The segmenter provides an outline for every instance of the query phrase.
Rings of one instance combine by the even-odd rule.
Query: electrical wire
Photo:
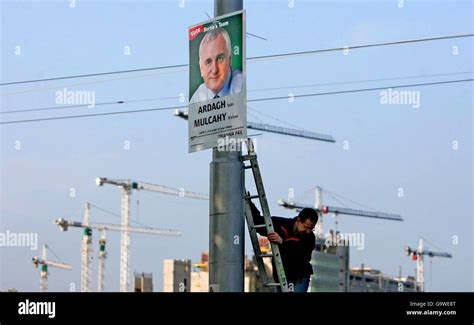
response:
[[[411,39],[361,45],[351,46],[314,50],[268,55],[250,57],[246,60],[253,61],[258,61],[270,59],[276,59],[299,56],[339,51],[343,51],[366,48],[414,43],[451,39],[458,38],[470,37],[474,36],[474,33],[466,33],[462,34]],[[124,70],[120,70],[108,72],[95,73],[48,78],[8,82],[0,83],[0,86],[14,85],[38,82],[53,81],[76,78],[93,77],[114,74],[120,74],[136,72],[158,70],[180,68],[189,66],[187,64],[178,64],[174,65],[163,66]]]
[[[187,64],[176,64],[178,65],[173,65],[154,67],[133,69],[123,70],[119,70],[108,72],[93,73],[87,74],[66,76],[60,77],[56,77],[40,79],[35,79],[29,80],[0,83],[0,86],[5,86],[30,83],[41,82],[55,81],[60,80],[81,78],[90,77],[94,77],[115,74],[120,74],[138,72],[158,70],[171,69],[186,67],[189,65]]]
[[[463,74],[473,73],[473,71],[466,72],[437,74],[414,76],[387,78],[372,79],[355,81],[326,83],[324,84],[318,84],[294,86],[290,86],[269,88],[265,88],[250,90],[247,92],[267,91],[271,90],[292,89],[296,89],[330,85],[349,84],[379,81],[398,80],[403,79],[420,78],[440,76],[458,75]],[[0,111],[0,114],[22,113],[26,112],[50,110],[54,110],[70,108],[83,107],[90,106],[90,104],[81,104],[77,105],[57,106],[46,107],[44,108],[28,109],[12,110]],[[106,105],[130,103],[137,102],[141,102],[179,98],[179,96],[171,96],[167,97],[163,97],[146,99],[126,100],[121,100],[97,103],[93,106],[99,106]],[[271,118],[287,125],[302,130],[306,129],[288,123],[272,117]],[[254,109],[258,113],[265,115],[265,114]]]
[[[187,104],[182,106],[175,106],[146,109],[101,113],[54,117],[33,119],[8,121],[0,122],[0,125],[5,124],[13,124],[35,122],[54,120],[70,119],[88,117],[113,115],[146,112],[168,110],[174,109],[187,108]],[[399,85],[380,87],[360,89],[348,90],[329,92],[294,95],[293,98],[302,98],[318,96],[362,92],[380,90],[405,88],[436,85],[457,83],[474,81],[474,79],[462,79],[460,80],[452,80],[427,83],[423,83],[404,85]],[[256,102],[276,100],[288,99],[288,96],[276,96],[278,97],[273,97],[250,99],[246,102]]]
[[[300,98],[318,96],[327,95],[331,95],[349,93],[353,93],[369,91],[392,89],[405,88],[412,87],[427,86],[445,84],[465,82],[469,82],[474,80],[474,79],[466,79],[443,81],[427,83],[423,83],[404,85],[387,86],[381,87],[370,88],[350,90],[336,91],[331,92],[315,93],[296,95],[291,96],[294,98]],[[276,97],[261,98],[253,99],[249,99],[248,102],[265,101],[287,99],[291,97],[287,96],[278,96]]]
[[[279,87],[261,88],[253,89],[246,91],[249,92],[268,91],[288,89],[297,89],[313,87],[327,86],[349,84],[372,82],[389,81],[407,79],[413,79],[434,77],[449,76],[466,74],[470,74],[474,73],[474,71],[467,71],[465,72],[460,72],[444,73],[424,75],[411,76],[401,77],[395,77],[383,78],[371,79],[348,81],[337,82],[325,83],[320,83],[303,85],[295,86],[285,86]]]
[[[103,83],[113,81],[124,80],[137,79],[155,76],[161,76],[167,74],[173,74],[179,72],[184,72],[189,70],[187,69],[174,69],[176,70],[165,72],[167,71],[159,71],[161,72],[134,76],[123,76],[112,78],[91,81],[81,82],[77,83],[65,84],[55,86],[43,87],[35,87],[35,88],[18,91],[5,93],[2,93],[2,96],[8,96],[22,94],[26,93],[37,92],[55,89],[61,88],[74,87],[86,85]]]
[[[103,116],[123,114],[146,112],[158,111],[176,109],[182,108],[186,108],[188,106],[173,106],[171,107],[165,107],[148,109],[132,110],[127,111],[111,112],[91,114],[74,115],[70,116],[64,116],[44,118],[24,120],[10,121],[4,122],[0,122],[0,124],[12,124],[23,123],[55,120],[70,119],[79,118],[99,116]]]
[[[252,60],[256,60],[282,58],[297,56],[308,55],[338,51],[345,51],[357,49],[385,46],[405,44],[412,43],[421,42],[425,42],[439,40],[443,40],[457,38],[470,37],[474,36],[474,33],[466,33],[464,34],[452,35],[421,38],[396,41],[392,41],[379,43],[351,46],[340,47],[334,48],[315,50],[297,52],[281,54],[260,56],[251,58]]]
[[[11,110],[1,111],[0,114],[22,113],[26,112],[41,111],[52,110],[63,109],[83,107],[87,107],[91,104],[81,104],[77,105],[57,106],[53,106],[42,108],[31,109]],[[126,100],[120,100],[116,101],[104,102],[94,104],[94,106],[99,106],[117,104],[123,104],[139,102],[154,101],[180,98],[176,96],[172,96],[170,97],[164,97],[144,99]]]

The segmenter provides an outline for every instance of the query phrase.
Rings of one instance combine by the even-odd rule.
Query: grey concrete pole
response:
[[[219,151],[214,147],[212,161],[210,165],[210,186],[209,259],[209,291],[228,292],[244,292],[244,229],[245,225],[244,216],[244,171],[243,164],[240,160],[240,151]],[[219,16],[243,9],[243,0],[214,0],[214,15]]]

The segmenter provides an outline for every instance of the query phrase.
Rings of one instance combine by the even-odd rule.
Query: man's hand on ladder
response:
[[[270,233],[269,233],[267,237],[270,242],[274,242],[278,244],[282,244],[283,241],[281,237],[278,233],[274,232]]]

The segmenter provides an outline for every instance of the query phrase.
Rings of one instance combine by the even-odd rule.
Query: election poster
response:
[[[208,21],[189,27],[189,92],[188,117],[189,153],[216,147],[220,148],[222,144],[245,140],[247,135],[246,79],[245,58],[245,11],[242,10],[214,18]]]

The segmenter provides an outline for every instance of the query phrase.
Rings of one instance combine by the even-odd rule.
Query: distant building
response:
[[[165,259],[164,262],[164,269],[163,273],[164,279],[163,292],[191,292],[191,260],[188,259],[184,260],[179,260]]]
[[[201,255],[201,261],[193,264],[193,270],[191,273],[191,292],[209,292],[209,274],[208,269],[209,251],[203,251]]]
[[[361,266],[360,268],[352,268],[350,273],[348,291],[351,292],[413,292],[417,291],[415,286],[416,282],[414,277],[410,276],[406,277],[393,277],[382,273],[378,270],[372,269],[368,267]]]
[[[134,278],[135,279],[134,284],[134,291],[137,292],[153,292],[153,286],[152,273],[135,273]]]
[[[309,292],[397,292],[401,291],[406,292],[411,292],[415,291],[415,281],[414,277],[395,277],[384,274],[378,270],[366,267],[354,268],[349,268],[349,243],[338,238],[339,234],[331,231],[328,237],[335,237],[329,240],[320,238],[316,238],[316,246],[313,252],[311,263],[313,267],[313,274],[310,281]],[[326,243],[334,243],[334,245],[329,245]]]
[[[188,276],[187,270],[191,270],[191,260],[164,260],[164,292],[180,292],[179,288],[182,288],[184,283],[186,283],[186,292],[209,292],[209,274],[208,270],[209,252],[204,250],[201,255],[201,261],[197,263],[192,264],[192,271],[190,271]],[[245,272],[244,285],[244,292],[257,292],[264,291],[261,284],[259,272],[255,262],[245,257],[245,263],[244,268]],[[265,259],[265,264],[268,276],[271,277],[271,259]],[[265,237],[261,244],[262,252],[265,252],[265,246],[269,247],[269,243],[264,241]]]
[[[191,272],[191,292],[209,292],[209,275],[208,271],[200,270],[199,271],[195,271]]]
[[[311,262],[313,269],[313,274],[310,279],[309,292],[343,292],[347,291],[347,287],[349,274],[349,245],[330,246],[326,245],[326,240],[318,237],[317,236],[316,241],[315,249],[313,250]],[[332,231],[329,236],[335,236]]]

